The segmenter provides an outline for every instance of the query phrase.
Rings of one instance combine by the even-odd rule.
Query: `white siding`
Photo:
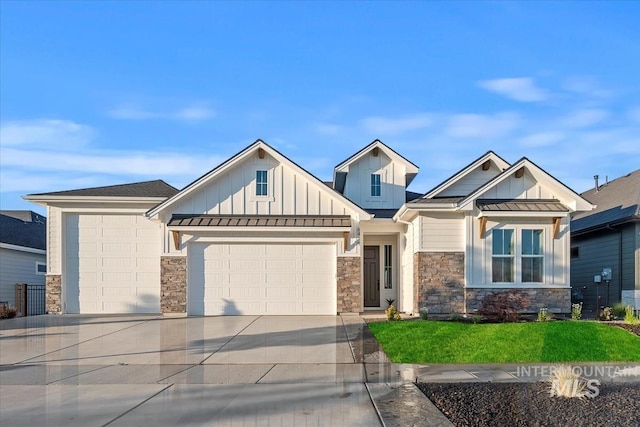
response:
[[[557,239],[553,239],[553,227],[551,218],[539,219],[493,218],[488,220],[484,240],[479,235],[479,219],[469,216],[466,221],[468,229],[466,234],[471,244],[471,248],[466,252],[467,278],[468,286],[502,287],[492,283],[491,265],[492,261],[492,230],[496,228],[516,229],[516,247],[520,247],[520,229],[542,229],[544,233],[544,283],[540,284],[533,283],[529,284],[519,283],[519,263],[516,262],[516,287],[555,286],[569,286],[569,244],[568,220],[563,219]]]
[[[470,194],[494,178],[502,172],[496,165],[492,163],[490,168],[486,171],[483,171],[481,166],[478,167],[449,187],[437,194],[438,197],[448,197],[465,196]]]
[[[49,206],[47,209],[47,254],[48,274],[61,274],[61,232],[62,227],[61,220],[61,213],[60,208]]]
[[[405,201],[406,195],[405,166],[400,163],[395,162],[380,150],[377,157],[370,152],[349,166],[344,192],[346,197],[365,209],[399,209]],[[381,197],[371,197],[371,174],[381,174]]]
[[[412,224],[407,225],[406,232],[401,235],[401,248],[402,277],[401,282],[402,289],[400,293],[402,297],[401,305],[399,309],[405,312],[413,312],[413,294],[414,254],[416,251],[414,247],[414,229],[418,228],[418,218],[416,218]]]
[[[479,199],[553,199],[557,197],[548,189],[539,184],[535,179],[527,170],[522,178],[517,178],[512,174],[511,176],[493,187],[480,196]]]
[[[461,214],[432,213],[430,214],[420,214],[420,251],[427,252],[463,252],[465,249],[465,237],[464,233],[465,229],[464,218]]]
[[[223,175],[183,199],[171,208],[172,213],[197,214],[219,214],[228,215],[232,214],[299,215],[352,215],[355,211],[345,203],[338,201],[322,183],[311,180],[266,154],[264,159],[260,159],[256,156],[245,160]],[[256,170],[267,170],[269,174],[268,180],[269,192],[268,196],[255,196],[255,189]]]
[[[11,306],[15,306],[15,283],[26,283],[32,285],[45,285],[45,275],[40,275],[36,274],[36,262],[46,263],[46,256],[44,255],[25,252],[4,248],[0,248],[0,301],[7,301]]]

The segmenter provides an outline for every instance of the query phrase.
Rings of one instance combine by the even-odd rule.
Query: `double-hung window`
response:
[[[527,229],[518,227],[514,229],[494,229],[492,233],[492,283],[544,283],[544,234],[542,229]]]
[[[492,281],[495,283],[507,283],[514,282],[515,247],[514,240],[514,230],[510,229],[494,229],[492,235],[493,240],[492,253]]]
[[[371,174],[371,196],[374,197],[380,197],[381,195],[381,175],[379,174]]]
[[[522,243],[521,268],[521,281],[524,283],[543,283],[543,266],[544,262],[543,245],[543,230],[537,229],[521,229]]]
[[[256,170],[256,196],[268,196],[268,171],[264,170]]]

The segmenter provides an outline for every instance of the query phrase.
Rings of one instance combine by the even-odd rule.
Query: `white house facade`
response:
[[[65,313],[169,313],[193,315],[282,315],[331,314],[385,309],[391,299],[401,312],[416,313],[423,306],[436,313],[473,313],[488,293],[511,288],[527,290],[532,311],[543,306],[558,313],[570,311],[569,250],[569,214],[593,209],[592,205],[525,158],[511,165],[490,151],[428,193],[421,195],[405,190],[419,171],[417,166],[377,140],[335,167],[333,183],[324,183],[260,139],[180,191],[160,181],[29,195],[24,198],[48,207],[47,311]]]

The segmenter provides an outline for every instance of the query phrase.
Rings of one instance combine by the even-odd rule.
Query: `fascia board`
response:
[[[19,251],[24,252],[42,255],[46,255],[46,250],[39,249],[16,245],[5,243],[0,243],[0,248]]]
[[[167,199],[164,197],[136,197],[114,196],[23,196],[22,199],[45,206],[55,203],[150,203],[159,203]]]

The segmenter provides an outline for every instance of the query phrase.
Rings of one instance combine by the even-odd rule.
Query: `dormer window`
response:
[[[381,175],[379,174],[371,174],[371,196],[374,197],[380,197],[381,195]]]
[[[264,170],[256,170],[256,196],[268,196],[268,171]]]

